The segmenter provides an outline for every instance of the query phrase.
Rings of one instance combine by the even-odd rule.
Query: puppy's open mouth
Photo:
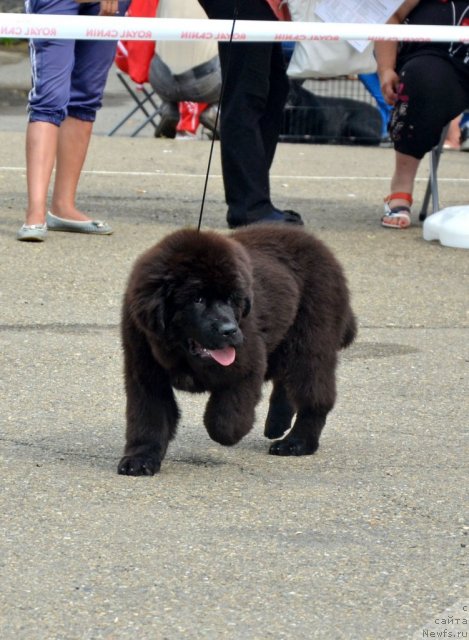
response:
[[[192,355],[198,356],[204,358],[210,358],[214,360],[219,364],[223,366],[229,366],[234,362],[236,355],[235,347],[227,346],[220,349],[209,349],[204,347],[195,341],[190,339],[189,342],[189,350]]]

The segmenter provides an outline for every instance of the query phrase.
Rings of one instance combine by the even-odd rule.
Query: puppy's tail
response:
[[[341,341],[341,348],[345,348],[349,346],[354,340],[357,334],[357,322],[355,317],[352,311],[350,309],[349,314],[344,327],[344,330]]]

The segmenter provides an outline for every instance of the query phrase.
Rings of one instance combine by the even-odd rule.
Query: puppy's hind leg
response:
[[[294,408],[288,397],[284,384],[278,380],[274,380],[273,387],[269,403],[269,409],[265,424],[264,435],[270,439],[280,438],[284,433],[290,429],[293,416],[295,412]]]
[[[295,456],[310,455],[315,453],[319,446],[319,436],[325,424],[328,410],[312,409],[307,410],[303,409],[299,411],[293,427],[290,433],[282,440],[278,440],[270,446],[269,453],[273,455],[286,456]]]
[[[334,405],[336,394],[335,376],[336,356],[335,352],[331,354],[319,354],[311,358],[308,362],[304,361],[300,363],[295,373],[290,373],[289,380],[290,392],[298,409],[296,419],[291,430],[284,439],[274,442],[269,449],[270,455],[293,456],[311,455],[318,449],[320,436],[326,421],[327,415]]]

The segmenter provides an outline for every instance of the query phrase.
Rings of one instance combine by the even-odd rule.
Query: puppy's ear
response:
[[[126,298],[130,314],[136,323],[141,329],[150,331],[156,333],[160,333],[164,332],[166,324],[166,302],[168,294],[167,289],[167,283],[160,281],[144,281],[134,280],[129,288]]]
[[[251,309],[251,300],[250,298],[246,296],[244,299],[244,306],[243,310],[242,317],[245,317],[250,313]]]
[[[242,299],[242,317],[246,317],[251,312],[253,293],[253,269],[249,255],[246,249],[239,243],[234,240],[232,244],[237,263],[237,282]]]
[[[147,299],[144,310],[146,326],[153,332],[158,333],[164,332],[165,328],[165,298],[159,291]]]

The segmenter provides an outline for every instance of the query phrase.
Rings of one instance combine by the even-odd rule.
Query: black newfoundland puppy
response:
[[[320,434],[336,396],[335,373],[338,351],[352,342],[356,333],[356,322],[350,306],[347,284],[341,267],[329,249],[320,241],[303,230],[272,225],[246,227],[229,235],[185,229],[169,235],[138,259],[130,276],[123,304],[122,333],[125,363],[125,384],[127,396],[127,424],[125,453],[118,466],[118,473],[130,475],[152,475],[159,470],[169,442],[175,436],[179,415],[173,388],[196,393],[210,392],[204,416],[205,427],[213,440],[224,445],[234,445],[251,430],[264,379],[272,380],[273,386],[264,434],[271,439],[285,437],[271,444],[270,454],[286,456],[314,454],[318,447]]]

